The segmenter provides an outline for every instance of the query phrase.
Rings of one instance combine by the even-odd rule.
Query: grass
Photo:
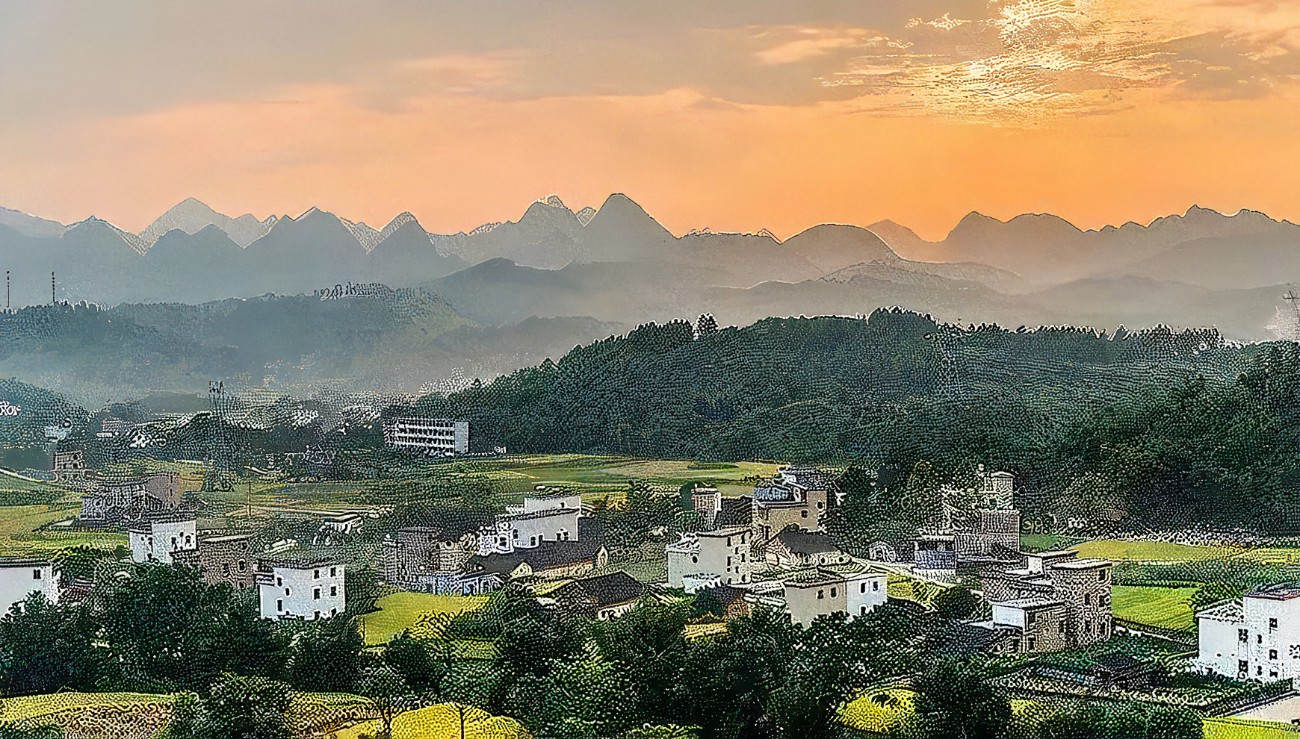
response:
[[[1187,631],[1194,629],[1195,625],[1194,613],[1190,600],[1198,589],[1192,587],[1114,586],[1112,592],[1112,609],[1116,617],[1151,626]]]
[[[1228,718],[1208,718],[1203,721],[1204,739],[1297,739],[1300,732],[1285,724],[1261,721],[1256,721]]]
[[[397,592],[380,598],[376,604],[379,610],[361,616],[361,624],[367,645],[384,644],[403,631],[417,626],[424,615],[439,614],[453,615],[481,608],[487,601],[486,596],[457,596],[410,592]]]
[[[393,722],[392,739],[460,739],[462,717],[465,725],[464,738],[469,739],[523,739],[531,735],[515,719],[494,716],[480,709],[448,703],[435,705],[399,714]],[[364,736],[375,736],[380,728],[379,721],[366,721],[328,735],[332,739],[360,739]]]
[[[747,462],[716,463],[685,460],[651,460],[613,456],[579,455],[517,455],[496,459],[459,463],[451,466],[459,472],[484,475],[496,482],[504,493],[526,493],[541,485],[570,488],[587,496],[623,493],[630,479],[656,486],[677,488],[690,480],[716,486],[726,495],[738,495],[751,492],[752,486],[746,479],[773,475],[778,467],[775,463]]]

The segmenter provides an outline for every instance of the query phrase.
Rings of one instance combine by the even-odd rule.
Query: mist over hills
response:
[[[598,207],[573,211],[555,195],[532,203],[516,219],[454,234],[430,234],[411,213],[399,213],[380,229],[316,208],[295,216],[226,216],[191,198],[176,205],[136,235],[95,217],[67,225],[0,208],[0,260],[11,275],[14,307],[51,303],[50,272],[57,273],[56,300],[101,305],[72,344],[52,329],[5,329],[10,346],[0,353],[0,376],[12,375],[63,391],[105,394],[158,390],[190,391],[215,376],[293,385],[339,381],[410,390],[454,373],[486,377],[517,369],[646,322],[714,314],[723,325],[746,325],[772,316],[865,315],[880,307],[899,306],[960,324],[1047,325],[1217,327],[1231,340],[1274,339],[1286,283],[1300,279],[1300,227],[1250,210],[1229,216],[1199,207],[1151,222],[1084,231],[1048,213],[1003,221],[972,212],[941,241],[928,242],[900,223],[815,225],[782,241],[769,232],[672,234],[625,194],[613,194]],[[418,296],[440,320],[436,329],[376,309],[373,289],[362,299],[323,301],[320,293],[382,284],[382,295]],[[155,357],[142,371],[118,365],[118,357]]]

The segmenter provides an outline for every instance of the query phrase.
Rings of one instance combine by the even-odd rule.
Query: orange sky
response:
[[[1264,0],[1182,0],[1174,6],[1131,0],[925,0],[889,3],[735,1],[699,11],[690,3],[390,3],[379,5],[154,4],[0,6],[0,66],[23,72],[0,81],[0,204],[68,222],[96,214],[134,231],[191,194],[225,213],[298,213],[314,205],[378,226],[408,209],[431,231],[454,231],[519,216],[532,199],[556,192],[574,209],[624,191],[672,229],[772,230],[782,237],[824,220],[863,223],[890,217],[936,239],[971,209],[1001,217],[1050,210],[1086,228],[1180,212],[1193,203],[1230,212],[1245,207],[1300,221],[1300,88],[1300,9]]]

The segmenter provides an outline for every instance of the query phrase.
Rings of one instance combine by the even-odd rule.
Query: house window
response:
[[[337,568],[335,567],[331,567],[330,570],[330,576],[333,577],[337,576]]]
[[[1238,638],[1240,643],[1248,643],[1248,629],[1238,629]]]
[[[291,595],[290,588],[285,587],[287,588],[284,589],[284,594],[287,596]]]
[[[1276,618],[1270,618],[1268,622],[1268,627],[1270,631],[1276,630],[1278,626],[1278,622]]]
[[[1034,651],[1036,647],[1036,639],[1033,637],[1029,637],[1027,640],[1027,651]]]
[[[313,588],[313,599],[318,601],[321,597],[321,588]]]
[[[277,599],[276,604],[276,612],[283,612],[284,610],[283,603],[283,599]]]
[[[1278,677],[1278,672],[1274,670],[1271,670],[1269,674],[1270,678],[1275,679]]]
[[[865,616],[866,616],[868,612],[868,608],[865,604],[860,607],[860,615]]]
[[[331,616],[333,616],[337,615],[337,610],[336,608],[332,608],[330,612]]]
[[[825,591],[823,590],[818,590],[817,594],[817,598],[820,599],[824,599],[825,597]]]
[[[318,569],[313,571],[313,579],[319,579],[320,575],[320,570]]]
[[[1092,601],[1091,593],[1084,593],[1084,605],[1091,605]]]
[[[42,580],[42,573],[40,569],[33,569],[33,580]]]
[[[314,611],[313,614],[313,618],[316,619],[320,619],[321,615],[321,611]]]
[[[732,557],[728,555],[726,563],[729,568],[732,564]]]
[[[336,597],[337,595],[337,586],[331,586],[330,589],[330,596],[332,597]]]
[[[228,575],[230,574],[230,564],[228,563],[223,563],[223,574]]]
[[[246,571],[247,563],[246,561],[242,559],[238,561],[238,571],[242,572]],[[226,567],[228,572],[229,566],[227,563]]]
[[[802,510],[801,513],[801,518],[808,518],[809,515],[807,510]]]
[[[283,582],[282,577],[277,576],[276,581],[277,586],[282,586]],[[227,572],[228,570],[228,564],[227,566]]]
[[[837,588],[833,587],[830,590],[830,596],[833,598],[837,596]]]
[[[1036,618],[1037,614],[1034,612],[1027,612],[1026,615],[1026,625],[1032,627],[1036,622]]]
[[[865,594],[866,590],[866,584],[865,582],[860,584],[860,592]]]
[[[879,590],[880,582],[877,580],[873,581],[872,582],[872,588],[873,592],[878,592]]]
[[[1107,571],[1103,569],[1103,570],[1099,571],[1098,576],[1098,580],[1101,582],[1105,582],[1107,578]]]
[[[1268,654],[1268,658],[1270,661],[1277,660],[1277,654],[1278,654],[1277,650],[1269,650]]]

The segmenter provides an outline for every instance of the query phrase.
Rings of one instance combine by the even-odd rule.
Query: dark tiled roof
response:
[[[471,572],[483,572],[496,573],[506,577],[521,564],[526,563],[535,571],[568,566],[593,560],[600,546],[598,542],[572,541],[544,542],[535,548],[519,549],[507,554],[474,555],[467,564],[467,570]]]
[[[601,576],[576,580],[558,589],[554,594],[557,600],[581,603],[592,608],[596,608],[625,603],[640,598],[646,591],[645,585],[633,578],[625,572],[620,571]]]
[[[778,540],[792,553],[798,555],[810,555],[838,551],[838,547],[834,543],[829,535],[824,533],[807,531],[791,526],[783,530],[774,537]]]
[[[724,584],[703,588],[697,591],[697,595],[707,593],[713,595],[725,607],[739,600],[743,600],[744,595],[748,592],[747,590]]]
[[[496,517],[490,512],[459,509],[446,509],[427,512],[411,521],[404,529],[426,530],[437,533],[440,538],[458,538],[466,534],[476,532],[484,526],[492,524]]]

